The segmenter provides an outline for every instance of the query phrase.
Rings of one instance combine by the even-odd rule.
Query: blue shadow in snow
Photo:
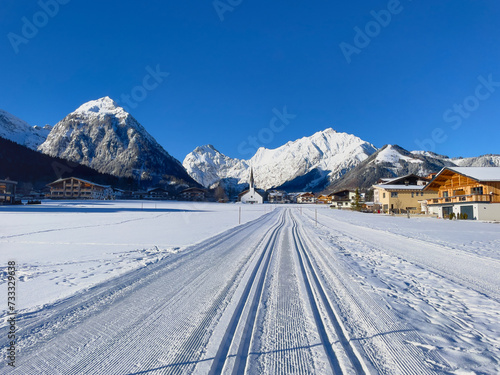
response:
[[[154,212],[158,213],[177,212],[211,212],[208,210],[177,209],[169,208],[139,207],[116,207],[111,205],[107,207],[94,207],[93,202],[91,207],[81,207],[84,204],[80,203],[80,208],[78,205],[70,206],[65,204],[60,206],[28,205],[23,206],[19,205],[0,206],[0,212],[36,213],[106,213],[129,212]]]

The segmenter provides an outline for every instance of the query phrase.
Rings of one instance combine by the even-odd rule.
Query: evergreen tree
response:
[[[352,204],[351,205],[352,210],[356,211],[360,211],[361,209],[361,204],[360,202],[361,198],[358,187],[355,192],[354,200]]]

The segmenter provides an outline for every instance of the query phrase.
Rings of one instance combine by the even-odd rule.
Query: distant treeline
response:
[[[8,178],[15,181],[19,182],[18,188],[23,188],[23,185],[28,185],[34,189],[40,190],[49,183],[61,178],[75,176],[83,179],[87,179],[99,184],[107,185],[111,185],[115,187],[134,190],[138,187],[137,182],[130,178],[121,178],[114,176],[100,173],[89,167],[58,158],[49,156],[30,149],[11,141],[0,137],[0,179]]]

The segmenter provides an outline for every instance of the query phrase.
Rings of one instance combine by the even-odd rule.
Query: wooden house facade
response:
[[[331,202],[331,197],[330,195],[326,195],[320,194],[316,199],[316,203],[321,204],[330,204]]]
[[[50,189],[49,198],[56,199],[97,199],[101,200],[106,199],[114,199],[113,189],[109,186],[97,184],[90,181],[74,177],[68,177],[70,178],[59,179],[47,185]]]
[[[199,188],[193,187],[183,190],[179,195],[181,199],[189,201],[202,201],[206,200],[207,190]]]
[[[500,167],[445,167],[439,172],[425,188],[425,191],[432,191],[436,192],[438,196],[427,201],[429,207],[433,208],[438,215],[438,217],[445,218],[452,214],[464,218],[471,219],[500,221]]]

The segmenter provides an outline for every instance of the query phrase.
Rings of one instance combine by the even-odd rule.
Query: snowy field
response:
[[[500,224],[367,214],[310,206],[245,205],[171,202],[71,202],[50,202],[40,206],[0,207],[0,239],[1,293],[6,296],[6,261],[17,260],[19,332],[17,368],[13,369],[0,362],[0,373],[22,374],[290,374],[499,374],[500,366]],[[5,309],[2,313],[0,341],[3,356],[6,345]],[[238,225],[238,208],[242,207],[242,225]]]
[[[47,201],[40,205],[0,207],[0,262],[2,289],[6,296],[6,267],[8,260],[16,260],[19,269],[17,273],[20,283],[18,294],[18,307],[22,310],[34,310],[125,272],[157,261],[200,241],[238,225],[239,216],[238,209],[241,205],[201,203],[150,201]],[[256,219],[270,207],[245,206],[242,212],[241,223]]]

